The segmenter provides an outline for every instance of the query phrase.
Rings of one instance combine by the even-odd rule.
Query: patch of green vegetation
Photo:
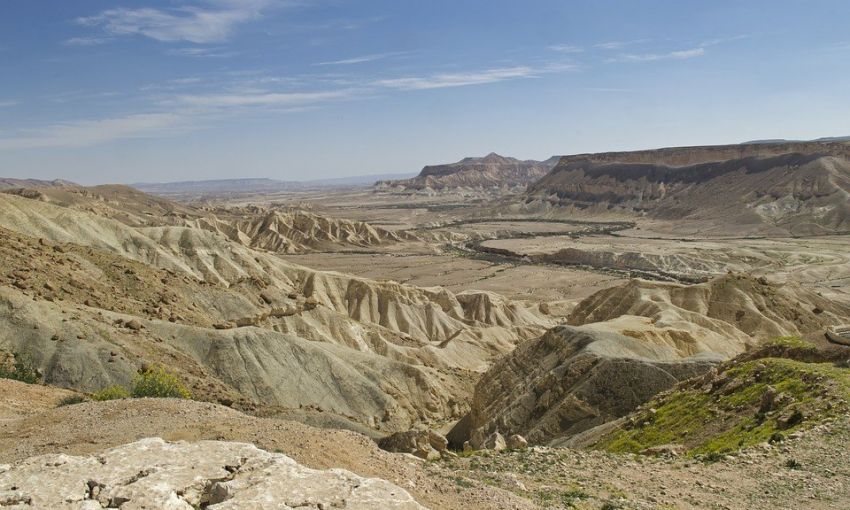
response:
[[[655,410],[638,413],[631,425],[604,438],[597,447],[608,451],[637,453],[647,448],[667,444],[684,444],[690,455],[698,455],[710,460],[752,445],[783,440],[785,434],[845,412],[850,406],[850,371],[828,363],[809,363],[781,358],[764,358],[737,364],[729,364],[707,392],[705,387],[686,386],[663,396],[648,404],[645,408]],[[775,390],[775,402],[767,412],[762,413],[760,407],[769,386]],[[798,348],[808,345],[798,338],[787,337],[774,341],[779,345]]]
[[[122,399],[130,397],[130,393],[123,387],[119,385],[115,385],[104,388],[92,395],[92,399],[96,401],[104,401]]]
[[[770,341],[765,345],[769,346],[773,346],[800,349],[816,349],[815,345],[797,336],[787,336],[783,337],[778,337]]]
[[[60,407],[77,404],[81,403],[86,402],[86,398],[81,395],[70,395],[60,400],[56,407]]]
[[[621,432],[605,442],[604,449],[618,453],[638,453],[642,450],[651,446],[675,443],[681,443],[684,435],[688,432],[700,428],[716,418],[710,410],[710,395],[694,392],[682,392],[671,396],[664,402],[653,402],[650,406],[657,411],[653,413],[648,412],[638,417],[638,422],[635,429]]]
[[[11,364],[6,364],[0,363],[0,378],[11,379],[30,384],[36,384],[40,382],[41,378],[33,362],[27,355],[20,353],[13,353]]]
[[[177,376],[168,372],[162,367],[157,365],[149,368],[134,378],[134,384],[130,395],[135,398],[142,398],[146,397],[159,398],[172,398],[191,399],[190,393]]]

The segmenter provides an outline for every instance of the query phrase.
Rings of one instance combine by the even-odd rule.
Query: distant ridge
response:
[[[682,147],[635,151],[564,156],[551,172],[529,187],[524,207],[561,214],[571,214],[584,210],[644,215],[669,220],[687,219],[712,224],[724,223],[752,229],[767,227],[800,235],[846,232],[850,227],[850,143],[839,141],[782,142],[717,146]]]
[[[491,153],[483,157],[467,157],[455,163],[425,166],[417,177],[401,180],[384,180],[377,182],[376,186],[384,188],[396,188],[416,190],[426,189],[471,188],[489,188],[506,186],[510,187],[525,186],[534,182],[545,174],[558,163],[559,157],[552,157],[545,161],[525,160],[502,156],[495,153]]]
[[[838,136],[836,137],[824,137],[811,140],[800,140],[778,139],[774,139],[754,140],[741,143],[745,145],[750,144],[775,144],[792,143],[815,142],[841,142],[850,141],[850,136]]]
[[[298,181],[287,181],[265,178],[224,179],[147,183],[135,183],[128,185],[138,190],[148,193],[164,195],[183,194],[251,193],[270,192],[319,188],[328,187],[349,187],[370,186],[377,180],[402,178],[412,176],[408,172],[397,174],[381,174]]]

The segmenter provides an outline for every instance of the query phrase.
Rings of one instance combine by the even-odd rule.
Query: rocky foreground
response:
[[[312,509],[338,508],[355,509],[424,509],[406,491],[384,480],[360,477],[342,469],[318,470],[306,468],[283,454],[266,452],[250,444],[210,441],[169,443],[157,438],[148,438],[89,456],[50,454],[30,458],[13,466],[0,466],[0,506],[7,508],[46,508],[89,509],[112,508],[135,509],[149,508],[190,510],[198,508],[233,509],[291,508]]]

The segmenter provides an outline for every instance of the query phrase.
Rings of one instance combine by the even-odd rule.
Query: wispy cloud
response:
[[[609,50],[615,50],[620,49],[638,44],[644,43],[649,41],[649,39],[636,39],[638,40],[620,41],[611,41],[595,44],[594,47],[597,48]]]
[[[561,44],[556,45],[552,45],[547,48],[551,50],[560,53],[566,53],[568,54],[581,53],[585,50],[581,47],[573,45]]]
[[[390,53],[385,53],[366,55],[350,58],[338,60],[314,63],[313,65],[318,66],[341,65],[351,65],[372,62],[406,54],[406,52],[392,52]]]
[[[0,150],[36,149],[41,148],[75,148],[95,145],[121,139],[150,137],[159,136],[185,126],[186,119],[178,113],[150,113],[130,115],[119,117],[54,124],[9,137],[0,137]]]
[[[272,93],[217,94],[203,95],[187,95],[179,96],[176,100],[181,103],[192,106],[203,107],[217,107],[221,108],[232,107],[273,106],[298,106],[313,105],[324,102],[351,98],[358,92],[354,90],[338,90],[336,91],[304,92]]]
[[[94,16],[81,17],[76,20],[81,25],[100,28],[112,36],[140,35],[160,41],[169,42],[184,41],[201,44],[220,42],[227,39],[237,26],[259,18],[263,10],[275,3],[275,0],[207,0],[203,6],[188,6],[171,9],[140,8],[136,9],[121,8],[107,9]]]
[[[178,56],[200,58],[230,58],[238,55],[239,53],[235,51],[226,50],[222,48],[198,47],[186,47],[182,48],[175,48],[167,50],[166,54],[174,56]]]
[[[93,46],[103,44],[113,39],[109,37],[74,37],[66,40],[61,43],[66,46],[80,47]]]
[[[705,48],[718,45],[736,41],[750,38],[753,35],[747,34],[739,34],[739,35],[717,38],[704,41],[700,43],[699,47]]]
[[[405,90],[420,90],[486,84],[515,79],[529,78],[535,76],[536,72],[533,68],[524,66],[501,68],[469,72],[436,74],[423,77],[408,77],[379,80],[373,84],[383,87]]]
[[[685,60],[706,55],[705,49],[700,47],[686,50],[673,51],[666,53],[623,54],[611,59],[606,62],[633,62],[637,63],[663,61],[664,60]]]
[[[18,101],[10,100],[0,100],[0,108],[5,108],[14,106],[20,103]]]

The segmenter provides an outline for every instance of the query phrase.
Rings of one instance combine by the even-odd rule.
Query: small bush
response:
[[[129,392],[123,387],[119,385],[114,385],[103,389],[96,393],[92,397],[94,401],[104,401],[128,398],[130,397]]]
[[[85,402],[87,400],[83,396],[79,395],[70,395],[60,400],[56,407],[60,407],[77,404]]]
[[[168,372],[162,366],[155,366],[148,369],[136,376],[131,394],[135,398],[151,397],[156,398],[174,398],[191,399],[191,394],[182,383],[178,377]]]
[[[0,364],[0,378],[12,379],[33,385],[41,381],[41,377],[30,358],[22,354],[16,353],[12,355],[13,362],[10,369],[8,365]]]

